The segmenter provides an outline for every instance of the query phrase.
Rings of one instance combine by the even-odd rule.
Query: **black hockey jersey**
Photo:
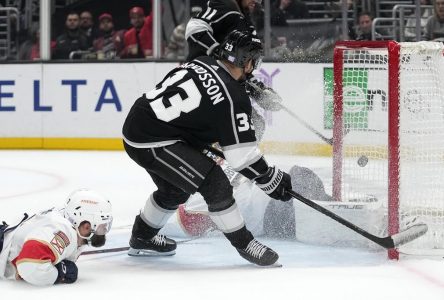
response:
[[[191,18],[187,25],[185,36],[187,40],[189,48],[189,53],[187,59],[189,61],[199,56],[211,54],[214,48],[223,42],[227,35],[234,30],[238,30],[244,32],[250,32],[256,35],[255,29],[248,12],[243,12],[235,0],[209,0],[207,9],[199,13],[197,17]]]
[[[223,64],[208,56],[204,56],[187,63],[173,70],[157,85],[155,89],[145,94],[135,102],[128,115],[124,124],[123,133],[125,142],[131,146],[138,148],[148,148],[165,146],[182,140],[197,148],[217,142],[221,145],[227,160],[235,169],[240,170],[259,160],[262,156],[257,146],[254,129],[251,120],[251,103],[243,85],[237,81],[233,79]]]

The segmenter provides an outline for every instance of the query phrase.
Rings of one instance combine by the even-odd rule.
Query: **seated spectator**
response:
[[[175,29],[174,29],[167,47],[166,48],[166,52],[165,54],[166,58],[172,59],[176,58],[183,59],[185,58],[185,43],[186,45],[185,33],[186,27],[188,20],[178,25]],[[202,7],[198,6],[192,6],[191,9],[191,17],[195,16],[202,11]]]
[[[410,41],[414,41],[416,36],[416,17],[415,12],[407,17],[408,19],[405,25],[404,35],[406,39]],[[430,9],[426,9],[422,8],[421,11],[421,17],[420,21],[421,31],[422,36],[424,34],[423,30],[425,27],[427,23],[428,18],[432,15],[432,10]],[[430,0],[420,0],[420,4],[423,5],[431,5]]]
[[[134,7],[130,9],[130,20],[133,27],[126,32],[124,36],[124,49],[121,58],[143,58],[153,56],[153,13],[152,13],[146,17],[143,8],[139,7]]]
[[[87,38],[89,48],[92,47],[92,46],[94,39],[98,37],[98,33],[95,27],[94,28],[94,23],[92,13],[89,11],[83,11],[80,15],[80,29],[84,34]]]
[[[97,59],[111,59],[118,58],[124,48],[124,30],[116,31],[114,29],[114,25],[112,15],[105,13],[99,16],[99,23],[100,37],[94,40],[93,45],[94,50],[97,54]]]
[[[79,28],[79,15],[74,12],[67,14],[65,25],[66,26],[65,33],[57,37],[53,55],[53,59],[69,59],[71,52],[75,51],[88,50],[88,45],[87,38]]]
[[[31,27],[29,31],[29,39],[22,43],[19,49],[18,58],[20,60],[36,60],[40,59],[40,34],[39,25],[38,23],[34,23]],[[55,41],[51,41],[51,48],[52,50],[55,46]]]
[[[351,39],[357,40],[359,41],[368,40],[372,40],[372,23],[373,19],[370,13],[366,12],[361,12],[358,18],[358,24],[356,29],[352,32],[350,34]],[[382,39],[382,35],[376,31],[375,35],[375,39]]]
[[[304,19],[309,18],[309,12],[307,7],[305,3],[298,0],[279,0],[276,6],[273,7],[271,13],[271,25],[282,26],[288,26],[287,20],[292,19]]]
[[[40,45],[39,38],[40,34],[39,33],[39,24],[32,24],[31,28],[29,30],[29,38],[20,45],[18,53],[18,59],[21,60],[32,60],[39,59],[40,57]]]
[[[430,41],[444,41],[444,0],[435,0],[434,7],[435,12],[433,16],[429,17],[425,26],[424,35],[423,39]]]

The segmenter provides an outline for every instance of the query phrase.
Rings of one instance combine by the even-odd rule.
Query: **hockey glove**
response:
[[[58,276],[55,282],[55,284],[60,283],[74,283],[77,279],[78,273],[78,269],[75,263],[71,261],[67,260],[62,260],[61,262],[55,265],[58,271]]]
[[[262,176],[256,179],[255,179],[257,186],[263,190],[267,194],[271,197],[277,200],[288,201],[292,198],[286,191],[292,189],[291,183],[291,179],[290,175],[274,167],[269,167],[268,171]]]
[[[248,95],[255,100],[257,104],[265,110],[270,111],[279,111],[282,107],[281,103],[282,99],[272,88],[267,86],[262,82],[258,80],[252,75],[246,80],[246,90]]]

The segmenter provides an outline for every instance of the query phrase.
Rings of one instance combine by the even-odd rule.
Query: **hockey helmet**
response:
[[[220,52],[220,57],[228,61],[238,67],[244,68],[246,64],[249,60],[252,60],[254,69],[257,69],[262,61],[263,55],[263,47],[260,39],[256,36],[251,33],[235,30],[230,33],[222,44]]]
[[[95,234],[98,235],[105,235],[111,228],[113,218],[112,215],[112,209],[110,201],[105,198],[96,192],[88,189],[80,189],[71,193],[68,197],[64,211],[64,217],[68,219],[76,230],[79,236],[88,240]],[[91,233],[88,237],[82,236],[79,232],[79,225],[85,221],[89,222],[91,226]]]

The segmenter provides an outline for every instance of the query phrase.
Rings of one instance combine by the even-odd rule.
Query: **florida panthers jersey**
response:
[[[180,141],[184,141],[197,148],[202,148],[206,145],[217,142],[221,145],[227,160],[237,171],[259,160],[262,156],[257,146],[254,129],[251,120],[251,103],[243,85],[234,79],[223,64],[210,57],[200,57],[173,70],[159,83],[155,89],[145,94],[135,102],[127,117],[123,129],[124,141],[134,148],[147,148],[165,146]]]
[[[71,223],[58,211],[50,211],[44,213],[38,214],[23,223],[16,229],[10,232],[6,233],[4,247],[0,254],[0,278],[15,279],[22,279],[34,285],[50,285],[54,283],[59,273],[54,265],[66,259],[72,261],[76,261],[81,252],[83,247],[79,247],[77,238],[77,234]]]
[[[197,17],[191,18],[187,25],[185,34],[189,47],[189,53],[187,59],[189,61],[199,56],[211,54],[214,48],[223,42],[227,35],[234,30],[256,34],[255,29],[251,21],[249,14],[240,8],[235,0],[209,0],[207,9],[199,13]]]

